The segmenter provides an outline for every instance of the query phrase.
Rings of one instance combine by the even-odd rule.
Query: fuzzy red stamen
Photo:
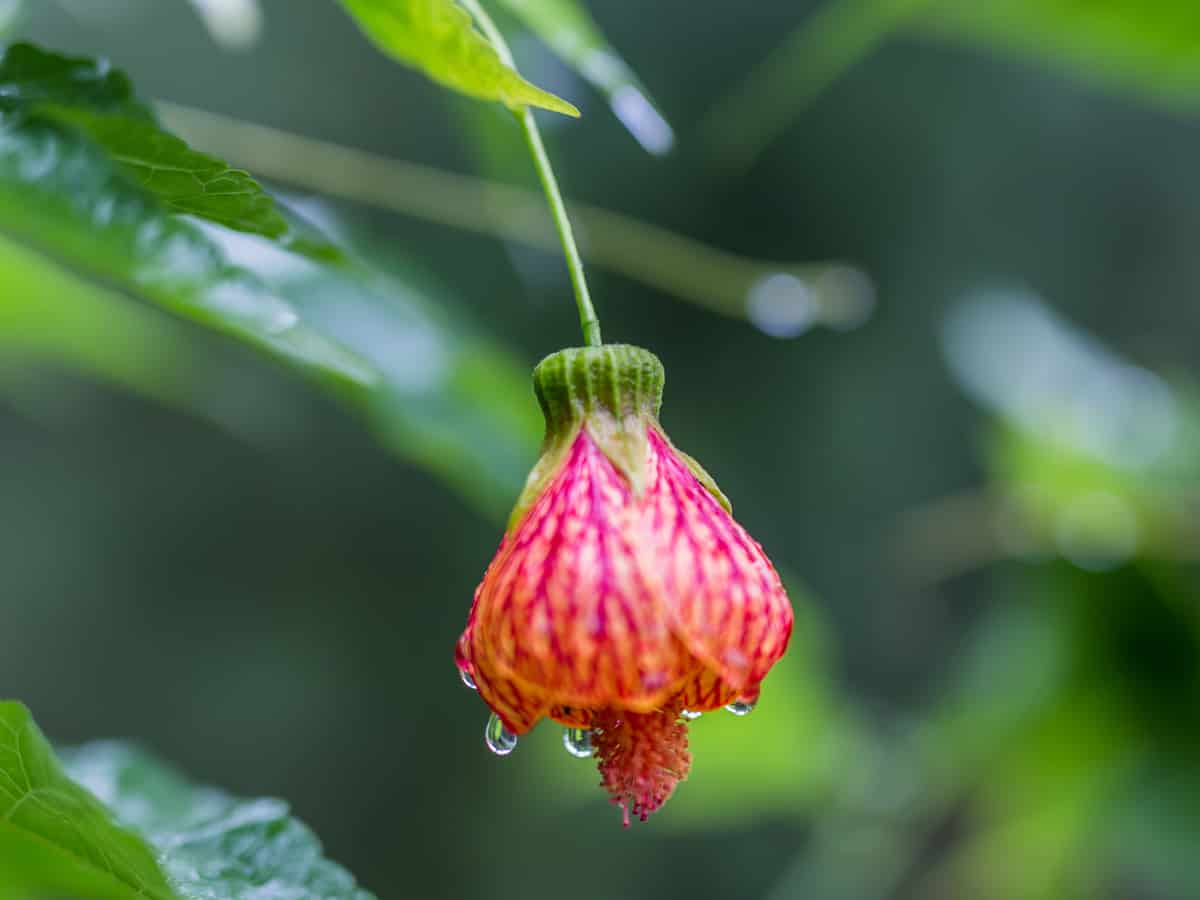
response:
[[[677,703],[646,714],[608,708],[592,714],[592,739],[602,778],[601,786],[611,794],[612,802],[622,807],[624,827],[629,827],[631,814],[644,821],[667,801],[678,783],[686,778],[691,764],[686,724],[680,720],[681,707]]]

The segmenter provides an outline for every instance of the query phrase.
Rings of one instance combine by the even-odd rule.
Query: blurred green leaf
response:
[[[150,110],[136,99],[127,77],[106,64],[49,53],[25,43],[10,47],[0,62],[0,106],[10,127],[21,119],[49,120],[78,131],[103,148],[120,169],[157,198],[171,211],[190,214],[236,229],[280,239],[288,234],[288,224],[271,199],[249,175],[188,147],[184,142],[160,128]]]
[[[1172,382],[1125,359],[1061,317],[1028,292],[1003,289],[985,291],[959,304],[945,320],[942,338],[947,361],[961,386],[996,415],[986,446],[989,469],[1003,503],[1004,523],[986,526],[1001,531],[1008,552],[1052,550],[1086,568],[1108,568],[1132,558],[1196,559],[1200,542],[1200,395],[1189,381]]]
[[[0,118],[0,234],[10,255],[21,256],[21,266],[6,275],[15,290],[0,297],[0,341],[62,354],[73,364],[102,373],[160,396],[190,360],[184,355],[175,367],[158,352],[138,350],[146,358],[118,359],[115,348],[102,348],[113,329],[76,327],[66,309],[102,323],[96,290],[149,303],[244,342],[319,380],[368,418],[389,448],[443,476],[496,519],[505,514],[535,453],[539,426],[525,367],[454,314],[448,302],[434,302],[406,274],[385,273],[356,258],[327,263],[266,238],[173,214],[158,196],[128,178],[122,163],[81,133],[38,115]],[[48,294],[31,273],[48,267],[64,272],[57,280],[67,294]],[[127,308],[113,320],[139,330]],[[101,96],[125,103],[128,95],[101,92]]]
[[[173,406],[193,407],[192,390],[202,368],[182,323],[95,283],[91,283],[62,268],[41,255],[0,234],[0,388],[19,387],[31,362],[51,361],[82,374],[155,399]],[[52,315],[48,314],[46,297],[53,297]]]
[[[657,154],[666,153],[674,145],[674,135],[670,126],[654,106],[633,70],[609,43],[588,11],[578,0],[498,0],[501,4],[517,16],[583,78],[606,96],[615,115],[646,150]]]
[[[365,33],[382,51],[400,61],[420,69],[435,81],[469,95],[486,100],[497,100],[514,109],[530,105],[572,116],[580,115],[574,106],[528,82],[504,62],[491,45],[475,28],[469,14],[453,0],[339,0]]]
[[[17,897],[67,896],[111,900],[134,900],[138,898],[173,900],[178,896],[168,884],[151,851],[139,837],[119,825],[97,799],[65,775],[49,745],[24,706],[14,701],[0,703],[0,875],[0,896]]]
[[[706,144],[716,153],[721,163],[730,168],[745,168],[817,97],[913,16],[940,0],[830,0],[804,21],[743,78],[735,82],[711,107],[703,123]]]
[[[706,140],[729,166],[746,166],[827,88],[887,39],[901,33],[966,43],[1019,55],[1189,113],[1200,111],[1200,6],[1190,0],[1151,0],[1139,4],[1116,0],[886,0],[831,0],[796,28],[765,59],[716,101],[705,120]]]
[[[1200,109],[1200,4],[1187,0],[1144,0],[1135,4],[1118,0],[975,0],[969,3],[943,1],[914,23],[924,32],[953,40],[964,40],[1035,59],[1123,90],[1135,90],[1143,96],[1193,113]]]
[[[1116,796],[1109,817],[1112,823],[1109,839],[1103,847],[1122,867],[1156,890],[1149,891],[1151,896],[1191,897],[1200,895],[1200,874],[1195,863],[1196,836],[1200,831],[1200,776],[1190,758],[1172,755],[1166,757],[1149,755]]]
[[[1051,548],[1085,568],[1106,568],[1135,556],[1163,559],[1195,559],[1200,551],[1200,518],[1195,509],[1200,493],[1200,480],[1166,464],[1128,469],[1074,448],[1052,438],[998,422],[989,433],[987,459],[991,474],[1007,502],[1011,523],[1021,530],[1016,542],[1034,550]],[[1194,454],[1196,445],[1179,446],[1180,453]]]
[[[291,815],[286,803],[272,798],[241,800],[214,788],[197,787],[147,753],[119,742],[99,742],[62,753],[67,772],[108,806],[122,823],[143,835],[160,854],[161,863],[178,894],[186,900],[250,900],[270,895],[297,900],[372,900],[372,895],[359,887],[350,873],[322,856],[322,845],[310,829]]]
[[[984,768],[973,773],[978,782],[971,810],[977,821],[969,838],[951,852],[938,875],[951,885],[951,896],[990,896],[1020,900],[1053,900],[1094,897],[1111,873],[1109,861],[1096,859],[1088,850],[1107,827],[1107,812],[1128,771],[1132,748],[1129,734],[1113,716],[1105,696],[1092,692],[1061,696],[1044,717],[1029,722],[1011,741],[997,745]]]

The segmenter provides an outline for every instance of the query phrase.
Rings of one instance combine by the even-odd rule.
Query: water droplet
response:
[[[507,729],[498,715],[493,713],[488,720],[485,730],[485,741],[489,750],[499,756],[506,756],[514,750],[519,739]]]
[[[478,690],[476,682],[468,671],[464,670],[459,670],[461,679],[465,686],[472,690]]]
[[[750,713],[755,707],[754,703],[742,701],[739,700],[727,705],[725,709],[729,712],[737,716],[744,716]]]
[[[688,720],[694,720],[699,718],[703,713],[684,709],[682,709],[680,714],[683,719]]]
[[[564,746],[568,753],[574,757],[582,759],[593,757],[593,749],[590,730],[582,728],[571,727],[564,730],[563,739]]]

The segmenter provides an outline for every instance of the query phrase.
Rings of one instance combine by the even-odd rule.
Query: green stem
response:
[[[522,129],[552,213],[566,260],[579,312],[581,326],[585,342],[589,346],[602,346],[600,324],[590,297],[582,262],[565,204],[532,111],[526,107],[514,113]],[[461,4],[470,12],[502,60],[516,72],[515,60],[501,32],[477,0],[460,0]]]
[[[459,229],[521,243],[549,253],[561,253],[561,244],[552,224],[541,215],[545,198],[535,191],[390,158],[158,100],[155,107],[168,127],[193,143],[257,174],[310,191]],[[755,286],[783,274],[793,280],[799,294],[815,303],[818,323],[843,331],[866,320],[874,293],[869,277],[860,270],[836,261],[800,263],[757,259],[740,256],[613,210],[575,203],[570,210],[588,238],[582,252],[588,262],[721,315],[746,321]]]

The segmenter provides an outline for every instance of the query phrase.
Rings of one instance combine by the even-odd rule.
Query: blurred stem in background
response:
[[[795,116],[852,66],[865,57],[910,17],[932,4],[935,0],[835,0],[817,12],[730,90],[710,110],[701,126],[705,144],[712,150],[719,165],[735,173],[748,169],[765,149],[791,122]],[[778,90],[778,85],[789,85],[787,90]]]
[[[1200,21],[1191,0],[1157,0],[1151,4],[1073,2],[1069,0],[988,0],[979,3],[956,0],[830,0],[797,28],[713,105],[702,126],[702,134],[716,162],[733,173],[746,171],[791,122],[834,82],[896,32],[922,39],[961,45],[1046,65],[1053,69],[1185,115],[1195,115],[1200,103],[1200,60],[1194,50]]]
[[[602,342],[600,326],[590,295],[583,267],[568,213],[532,109],[526,106],[514,113],[525,137],[554,220],[571,279],[585,343],[589,346],[600,346]],[[516,62],[502,34],[486,12],[476,0],[460,0],[463,6],[471,13],[502,60],[513,70],[517,71]]]
[[[541,199],[533,191],[374,154],[166,102],[156,104],[166,125],[193,143],[264,176],[305,189],[437,223],[519,242],[546,251],[558,250],[559,238],[544,216]],[[843,331],[859,326],[869,317],[875,301],[871,279],[859,269],[841,262],[777,263],[736,255],[625,215],[594,206],[573,203],[571,213],[580,230],[580,255],[593,263],[724,316],[747,320],[774,337],[795,337],[818,323]]]
[[[1059,551],[1054,535],[1030,520],[1023,510],[1001,491],[988,487],[948,495],[908,510],[896,523],[892,543],[893,564],[897,573],[912,587],[927,588],[994,563],[1010,560],[1051,558]],[[1175,521],[1175,527],[1147,551],[1150,558],[1172,563],[1200,562],[1200,517]],[[1192,508],[1200,509],[1200,498],[1184,494],[1184,498]]]

